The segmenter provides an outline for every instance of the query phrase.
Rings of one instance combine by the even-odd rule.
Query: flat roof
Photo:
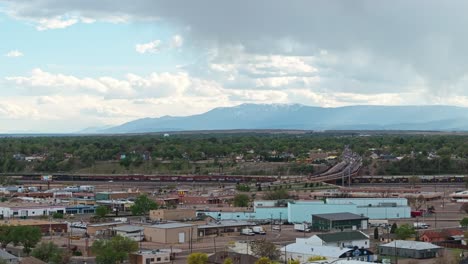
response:
[[[199,229],[220,228],[218,227],[231,227],[248,226],[252,226],[256,224],[245,221],[219,221],[221,222],[210,223],[203,225],[198,226]]]
[[[0,225],[46,225],[63,224],[67,224],[65,223],[61,223],[43,220],[25,219],[24,220],[20,219],[10,219],[8,220],[2,220],[0,221]]]
[[[178,223],[168,223],[164,224],[160,224],[152,225],[149,227],[156,228],[166,229],[175,228],[187,227],[191,227],[193,226],[192,224]]]
[[[122,225],[124,226],[119,226],[114,228],[115,231],[119,231],[131,233],[132,232],[136,232],[144,230],[144,228],[140,226],[128,225]]]
[[[414,241],[400,240],[396,240],[386,244],[379,245],[379,247],[403,248],[407,249],[420,250],[438,249],[442,248],[438,246],[431,243],[426,242]]]
[[[370,238],[365,234],[359,231],[345,231],[343,232],[329,233],[317,234],[316,236],[326,242],[334,242],[345,241],[362,240],[366,240]]]
[[[313,217],[318,217],[329,220],[333,221],[348,220],[363,220],[368,219],[370,218],[366,217],[360,215],[347,212],[340,212],[342,213],[338,213],[318,214],[314,214]]]
[[[103,223],[89,224],[88,227],[94,227],[105,226],[109,226],[123,224],[122,222],[109,222],[107,223]]]

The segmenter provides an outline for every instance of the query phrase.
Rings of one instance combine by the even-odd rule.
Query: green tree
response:
[[[391,227],[390,231],[391,235],[392,233],[393,235],[398,227],[396,223],[393,223]]]
[[[100,205],[102,206],[98,206],[96,209],[95,215],[99,218],[104,218],[109,212],[109,211],[108,207],[104,206]]]
[[[120,263],[128,259],[128,253],[134,252],[138,250],[138,243],[128,238],[124,237],[118,235],[109,240],[96,240],[91,247],[91,251],[96,255],[96,264],[111,264]]]
[[[131,210],[133,215],[146,215],[148,214],[150,210],[154,210],[158,209],[158,204],[154,201],[150,199],[147,195],[143,194],[144,195],[139,195],[135,200],[133,205],[131,206]]]
[[[281,255],[275,244],[264,239],[259,239],[251,242],[251,249],[252,253],[258,257],[265,257],[271,260],[275,260],[279,259],[280,255]]]
[[[279,189],[281,190],[268,191],[270,192],[265,193],[263,198],[267,200],[274,200],[289,199],[290,197],[288,191],[284,189]]]
[[[300,264],[300,261],[298,260],[288,260],[288,264]]]
[[[233,260],[230,258],[226,258],[223,263],[224,264],[234,264]]]
[[[37,227],[27,226],[10,226],[11,230],[10,232],[11,238],[11,242],[12,242],[16,245],[22,244],[23,248],[24,253],[30,253],[32,248],[41,240],[42,236],[41,230]]]
[[[208,262],[208,255],[204,253],[193,253],[189,255],[187,260],[187,264],[207,264]]]
[[[13,242],[12,231],[12,230],[11,226],[2,225],[1,227],[0,225],[0,240],[1,246],[4,250],[7,246],[7,245]]]
[[[267,257],[262,257],[258,259],[255,263],[256,264],[273,264],[273,262]]]
[[[414,228],[408,224],[404,224],[400,226],[395,230],[395,234],[398,239],[406,240],[416,234],[416,232]]]
[[[70,255],[64,250],[60,248],[55,244],[52,242],[43,242],[34,248],[31,254],[34,257],[51,264],[65,264],[69,263],[70,257]]]
[[[247,207],[249,203],[249,196],[245,194],[238,194],[234,197],[233,202],[234,206],[239,207]]]
[[[468,228],[468,218],[464,217],[466,218],[464,218],[460,221],[460,225],[465,228]]]
[[[374,232],[374,239],[377,239],[375,240],[379,239],[379,232],[377,227],[375,227]]]

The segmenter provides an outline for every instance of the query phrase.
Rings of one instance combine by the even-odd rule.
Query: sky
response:
[[[227,107],[247,103],[270,104],[299,104],[328,107],[352,105],[445,105],[468,106],[468,26],[468,1],[396,0],[392,1],[300,0],[291,1],[251,0],[224,1],[210,0],[186,1],[130,0],[0,0],[0,133],[39,132],[75,132],[90,127],[110,126],[145,117],[182,116],[202,113],[217,107]]]

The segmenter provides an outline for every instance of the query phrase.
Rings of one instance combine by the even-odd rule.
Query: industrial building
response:
[[[169,223],[165,224],[162,224],[147,226],[144,228],[144,232],[145,240],[150,242],[165,243],[169,244],[178,243],[185,243],[191,241],[196,240],[198,232],[197,230],[197,226],[191,224],[179,223]]]
[[[156,210],[150,210],[149,215],[150,219],[153,221],[176,221],[191,220],[196,218],[196,211],[192,209],[160,209]]]
[[[414,258],[419,259],[432,258],[437,257],[442,248],[433,244],[425,242],[412,241],[400,240],[396,240],[386,244],[379,245],[379,255],[395,256],[407,258]]]
[[[51,215],[54,213],[58,213],[65,214],[65,206],[59,205],[53,205],[33,203],[0,203],[0,218],[24,218],[38,216]]]
[[[314,230],[321,231],[339,230],[348,229],[354,229],[352,230],[360,229],[364,230],[368,228],[368,222],[369,218],[360,215],[349,213],[332,213],[330,214],[316,214],[312,216],[312,227]]]
[[[220,236],[221,234],[236,233],[240,233],[240,231],[244,228],[254,226],[255,224],[250,222],[244,221],[224,220],[220,221],[209,223],[205,225],[199,225],[198,227],[198,231],[199,237],[210,235],[216,235]]]
[[[255,201],[253,210],[230,212],[217,211],[203,212],[197,212],[197,215],[206,215],[218,220],[233,220],[256,221],[286,221],[292,223],[302,223],[306,222],[310,223],[312,220],[312,215],[319,213],[336,213],[347,212],[364,216],[370,219],[388,219],[411,218],[411,209],[406,198],[348,198],[344,199],[340,198],[329,198],[324,201],[292,201],[287,203],[286,206],[278,206],[277,201]]]

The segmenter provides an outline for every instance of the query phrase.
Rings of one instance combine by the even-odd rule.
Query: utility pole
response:
[[[396,239],[395,242],[395,246],[394,250],[395,256],[395,264],[398,264],[398,260],[397,249]]]
[[[284,254],[284,264],[287,264],[287,244],[285,244],[285,245],[284,249],[285,247]]]
[[[279,230],[281,233],[282,227],[282,212],[278,213],[280,214],[279,223]]]
[[[273,231],[273,214],[270,214],[271,218],[270,223],[271,230],[269,231]]]

